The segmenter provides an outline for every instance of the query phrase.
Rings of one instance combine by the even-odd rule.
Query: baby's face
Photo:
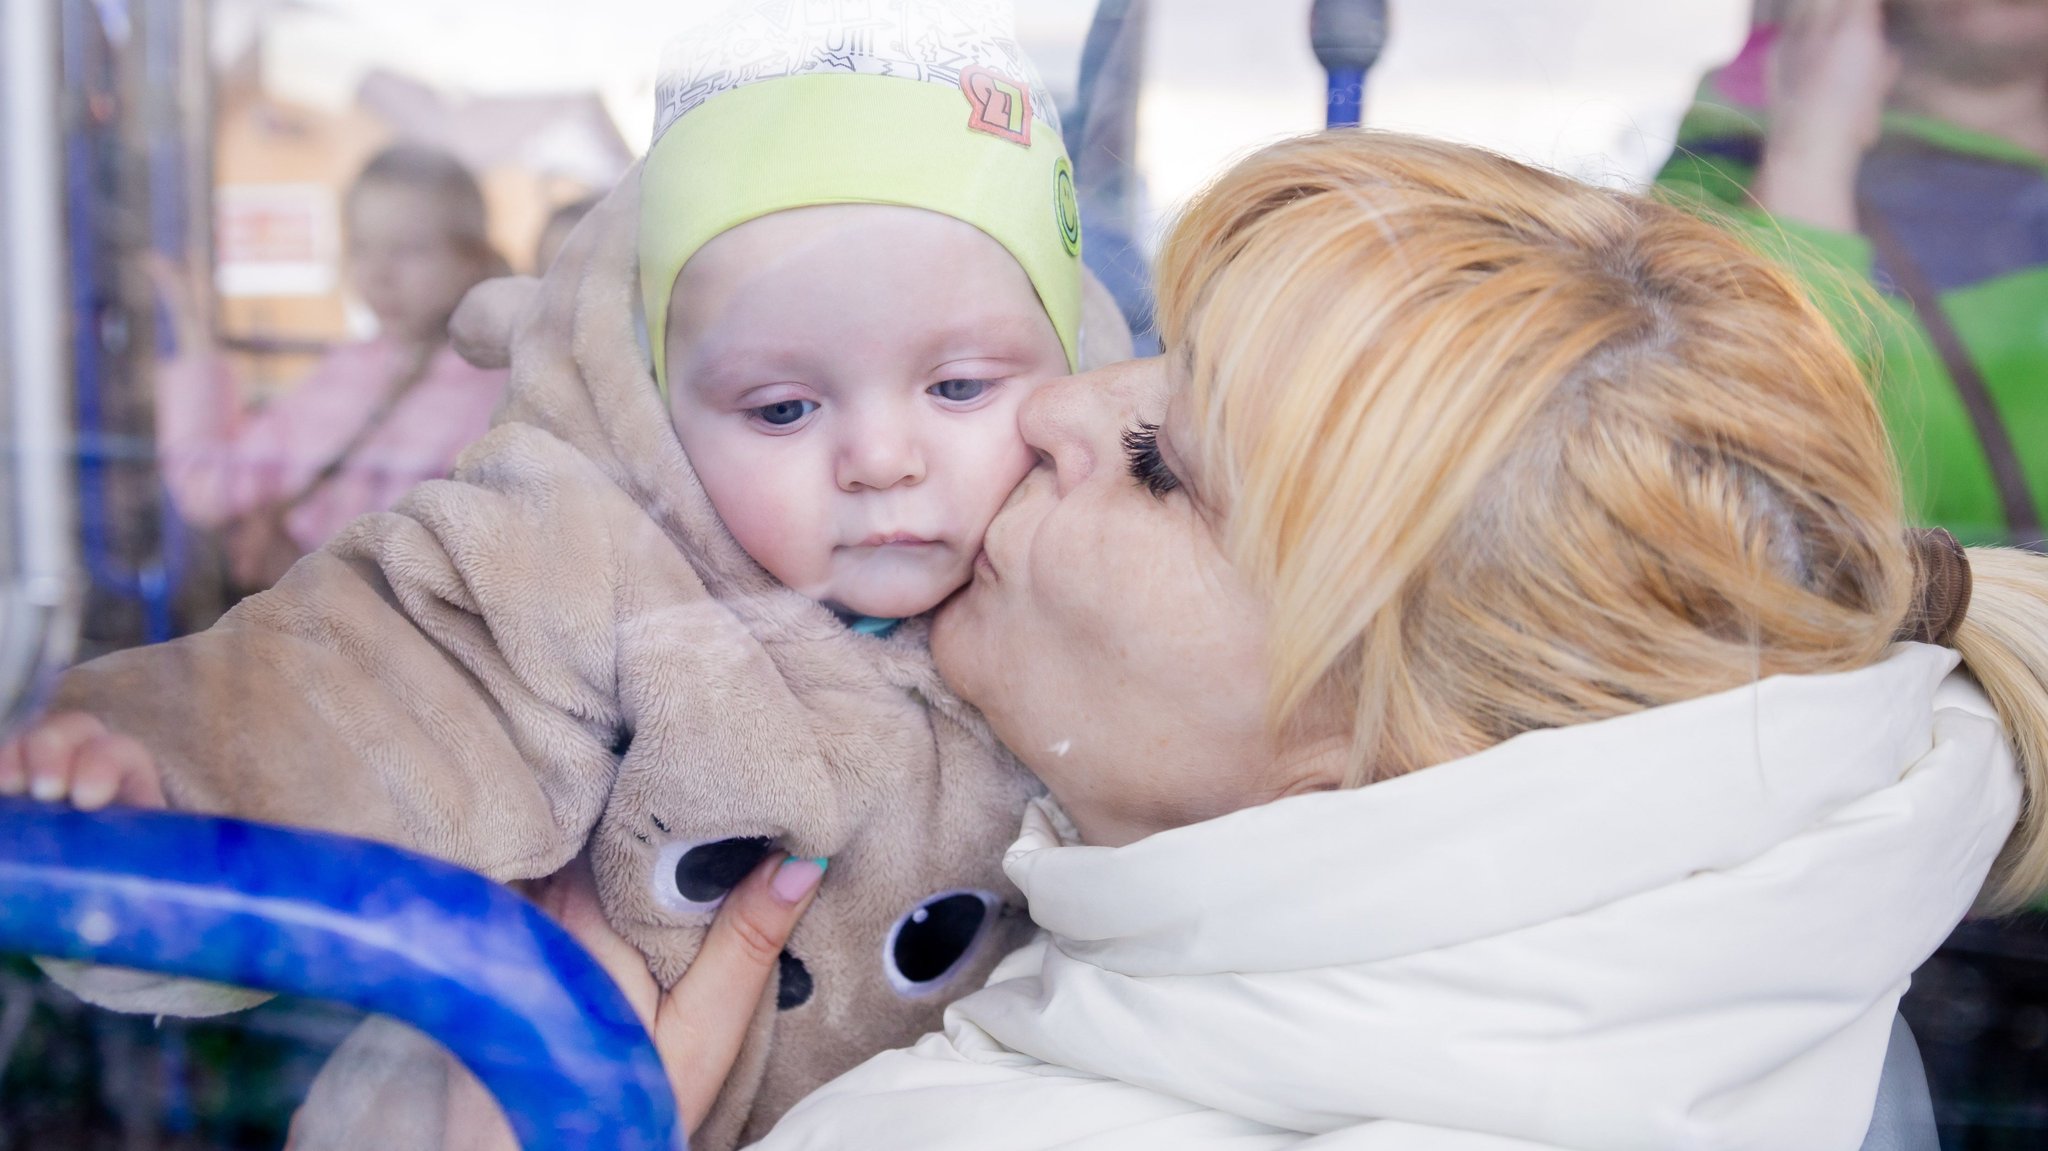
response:
[[[973,226],[935,213],[893,206],[829,205],[776,213],[730,229],[695,253],[676,280],[665,347],[673,418],[683,446],[719,515],[742,548],[783,583],[838,610],[895,619],[928,611],[968,581],[986,526],[1035,459],[1017,431],[1017,404],[1039,382],[1066,374],[1063,347],[1025,272],[1000,244]]]

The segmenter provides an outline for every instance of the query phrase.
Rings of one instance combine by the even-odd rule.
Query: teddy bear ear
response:
[[[501,369],[509,366],[511,341],[516,324],[539,290],[540,280],[529,276],[507,276],[484,281],[468,291],[451,318],[449,327],[452,346],[471,364],[482,369]]]

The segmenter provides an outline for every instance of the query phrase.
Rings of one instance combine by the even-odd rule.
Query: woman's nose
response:
[[[1061,496],[1087,480],[1100,466],[1117,467],[1124,431],[1135,423],[1164,381],[1157,359],[1130,361],[1039,386],[1019,407],[1019,426],[1023,439],[1056,474]]]

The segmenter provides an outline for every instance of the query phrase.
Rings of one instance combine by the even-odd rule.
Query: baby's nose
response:
[[[925,477],[924,453],[914,437],[891,431],[868,430],[853,435],[841,454],[837,480],[842,490],[850,492],[862,489],[884,490],[903,484],[915,484]]]

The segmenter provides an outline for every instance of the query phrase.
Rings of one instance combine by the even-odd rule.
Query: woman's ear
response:
[[[1343,675],[1328,675],[1309,695],[1296,714],[1284,721],[1276,738],[1278,748],[1275,758],[1277,795],[1281,796],[1337,789],[1358,782],[1351,778],[1355,751],[1355,714],[1357,703],[1355,690],[1346,686]]]
[[[1284,748],[1275,760],[1275,798],[1333,790],[1346,786],[1352,752],[1352,742],[1348,735],[1334,734]]]

